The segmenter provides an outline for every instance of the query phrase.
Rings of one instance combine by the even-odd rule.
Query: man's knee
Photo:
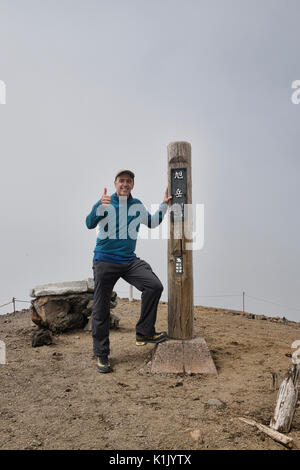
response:
[[[162,284],[160,280],[159,279],[155,279],[152,284],[151,287],[151,289],[157,293],[157,294],[161,294],[163,292],[163,288],[164,289]]]

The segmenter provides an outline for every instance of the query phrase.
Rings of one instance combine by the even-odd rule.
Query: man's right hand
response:
[[[101,198],[101,203],[103,206],[107,206],[110,205],[111,198],[108,194],[107,196],[107,188],[104,188],[104,190],[103,194]]]

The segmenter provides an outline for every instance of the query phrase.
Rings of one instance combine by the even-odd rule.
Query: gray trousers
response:
[[[142,292],[141,301],[141,312],[140,317],[136,325],[136,333],[144,335],[153,335],[155,332],[155,324],[158,304],[163,290],[162,284],[158,278],[154,273],[148,263],[138,258],[129,263],[112,263],[100,261],[93,262],[94,281],[95,285],[94,290],[94,298],[92,314],[92,325],[93,351],[96,356],[109,355],[110,351],[109,343],[110,313],[110,300],[112,291],[116,282],[121,278],[128,282]]]

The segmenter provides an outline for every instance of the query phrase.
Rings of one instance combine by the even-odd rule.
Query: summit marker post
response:
[[[192,230],[192,212],[185,210],[187,204],[192,204],[191,150],[191,145],[186,142],[175,142],[169,144],[167,149],[168,153],[168,185],[169,193],[173,196],[171,201],[172,205],[169,214],[168,262],[168,334],[170,338],[177,339],[192,339],[193,335],[194,308],[193,303],[193,250],[186,250],[187,236],[191,238]]]
[[[191,157],[191,145],[187,142],[172,142],[167,146],[168,164],[168,191],[172,196],[169,212],[168,267],[168,341],[158,344],[152,362],[151,373],[189,373],[218,374],[204,338],[198,335],[194,336],[194,309],[193,300],[194,296],[193,273],[193,261],[192,238],[193,230],[192,209],[192,180]]]

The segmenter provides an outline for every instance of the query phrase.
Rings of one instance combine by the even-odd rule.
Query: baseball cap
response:
[[[116,175],[115,178],[116,180],[117,178],[120,174],[125,173],[129,174],[132,179],[136,178],[135,177],[135,175],[131,170],[124,169],[120,170],[119,170]]]

